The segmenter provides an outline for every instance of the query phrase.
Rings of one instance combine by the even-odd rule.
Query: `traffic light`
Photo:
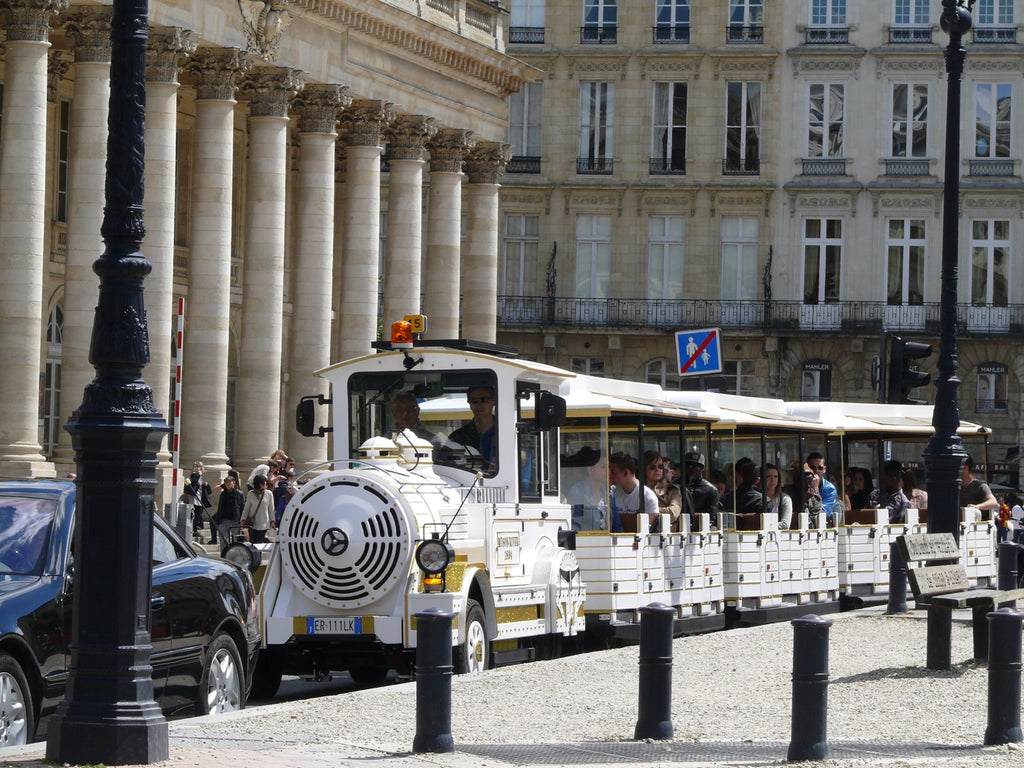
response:
[[[917,361],[928,357],[932,352],[932,345],[905,340],[898,336],[891,336],[888,366],[887,403],[926,404],[925,400],[910,397],[910,391],[930,383],[930,374],[919,370]]]

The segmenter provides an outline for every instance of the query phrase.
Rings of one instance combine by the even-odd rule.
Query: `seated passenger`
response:
[[[496,427],[494,414],[495,400],[494,388],[487,386],[476,386],[469,389],[467,393],[467,399],[474,418],[449,434],[449,440],[472,449],[479,454],[485,467],[493,468],[497,463]]]
[[[609,478],[613,484],[611,499],[612,505],[613,526],[617,517],[625,514],[634,515],[644,512],[648,514],[651,532],[656,532],[659,516],[658,499],[652,490],[640,483],[637,477],[637,466],[634,459],[623,452],[618,452],[609,456]]]
[[[405,391],[395,395],[392,402],[392,412],[397,431],[410,430],[418,437],[431,443],[435,449],[443,446],[446,442],[444,436],[433,432],[420,421],[420,408],[417,398],[411,392]]]
[[[608,530],[609,521],[607,517],[609,506],[607,463],[603,461],[600,451],[585,445],[577,453],[564,459],[563,468],[581,467],[585,468],[586,476],[572,485],[567,491],[566,500],[572,507],[572,530]],[[618,521],[618,529],[617,533],[621,531],[621,521]]]
[[[812,529],[817,529],[819,520],[823,511],[822,501],[819,489],[819,475],[807,464],[803,464],[803,480],[804,486],[802,511],[808,513],[808,526]]]
[[[737,462],[735,466],[741,481],[736,490],[736,528],[742,530],[756,530],[761,526],[758,516],[765,511],[765,501],[763,493],[757,488],[757,482],[759,478],[759,468],[752,459],[744,457]]]
[[[658,452],[651,450],[645,452],[643,458],[645,478],[645,485],[653,491],[658,498],[659,514],[670,514],[671,530],[677,533],[680,529],[680,517],[685,505],[688,515],[692,515],[693,502],[688,491],[685,499],[679,487],[667,479],[665,472],[665,461]]]

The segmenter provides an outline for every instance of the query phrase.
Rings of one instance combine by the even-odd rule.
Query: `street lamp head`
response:
[[[972,28],[972,18],[970,13],[976,0],[942,0],[943,9],[940,18],[940,25],[944,32],[951,35],[962,36]]]

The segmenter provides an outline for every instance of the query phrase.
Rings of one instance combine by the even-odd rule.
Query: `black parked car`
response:
[[[76,490],[73,483],[46,481],[0,481],[0,746],[22,744],[45,735],[45,720],[64,696],[68,675],[74,571],[72,546]],[[167,716],[215,713],[243,708],[248,694],[260,640],[255,610],[255,593],[249,572],[227,561],[199,556],[160,518],[154,517],[152,612],[151,633],[154,698]]]

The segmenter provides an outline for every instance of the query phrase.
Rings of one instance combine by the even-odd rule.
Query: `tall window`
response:
[[[837,27],[846,25],[846,0],[811,0],[811,24],[817,26],[828,26]]]
[[[887,229],[886,245],[887,251],[887,304],[895,306],[923,304],[923,288],[925,261],[926,227],[924,219],[889,219]]]
[[[757,299],[758,239],[758,220],[752,217],[722,216],[722,301],[748,301]]]
[[[895,158],[925,157],[927,152],[928,89],[927,84],[917,84],[895,83],[892,88],[892,139],[891,154]]]
[[[617,19],[617,0],[584,0],[583,27],[581,34],[581,42],[588,43],[616,43]]]
[[[690,0],[657,0],[656,9],[656,21],[654,37],[654,41],[662,43],[669,42],[689,42],[690,14]]]
[[[844,86],[840,84],[825,84],[815,83],[809,85],[808,120],[808,157],[840,157],[843,153],[844,102]]]
[[[537,296],[539,232],[539,216],[508,213],[505,218],[503,294],[511,296]]]
[[[509,31],[509,43],[544,43],[545,12],[545,0],[512,0]]]
[[[649,216],[647,298],[654,300],[681,300],[683,296],[684,232],[684,218],[679,216],[653,216]]]
[[[509,96],[509,116],[508,143],[512,145],[515,157],[509,165],[515,165],[515,158],[532,158],[539,161],[541,154],[542,88],[542,82],[526,83],[522,90]],[[540,170],[538,161],[535,173]]]
[[[58,107],[58,136],[56,152],[55,214],[54,219],[61,222],[68,222],[68,205],[71,111],[71,101],[66,99],[60,99]]]
[[[998,84],[980,83],[975,85],[975,140],[974,155],[978,158],[1010,158],[1012,86],[1008,83]]]
[[[976,18],[978,27],[990,27],[995,26],[1004,27],[1013,26],[1013,0],[977,0]]]
[[[613,148],[614,83],[605,82],[585,82],[580,84],[580,122],[578,172],[585,173],[612,173]]]
[[[611,249],[611,217],[606,215],[581,215],[576,218],[576,260],[575,283],[576,297],[583,299],[607,299],[610,294]]]
[[[804,237],[803,241],[804,259],[803,290],[804,304],[811,305],[839,302],[841,256],[843,243],[842,236],[842,221],[838,219],[806,219],[804,223]]]
[[[46,332],[46,358],[39,417],[40,431],[40,441],[44,453],[48,456],[52,457],[59,441],[60,427],[62,348],[63,319],[63,309],[61,304],[56,304],[49,315]]]
[[[685,173],[687,102],[687,84],[680,82],[674,83],[655,83],[652,125],[652,138],[650,162],[651,173]]]
[[[971,220],[971,297],[972,305],[978,307],[1006,307],[1008,303],[1008,289],[1010,246],[1010,222],[1006,220]]]
[[[759,173],[761,102],[761,84],[757,82],[729,82],[727,86],[726,145],[726,157],[723,171],[727,173]]]
[[[727,43],[758,43],[763,42],[764,8],[764,0],[730,0],[729,7],[729,20],[727,30]]]
[[[901,26],[920,26],[930,24],[929,0],[895,0],[894,5],[894,24]]]

